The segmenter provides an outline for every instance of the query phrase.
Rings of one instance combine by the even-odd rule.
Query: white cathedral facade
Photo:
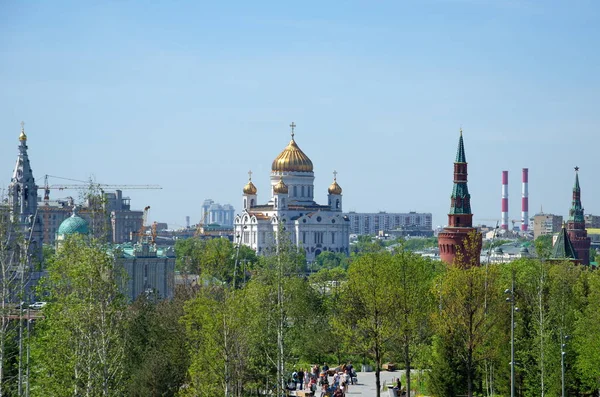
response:
[[[335,171],[333,181],[328,190],[328,205],[319,205],[314,200],[314,176],[312,160],[299,148],[294,139],[294,126],[292,122],[292,138],[288,145],[273,161],[271,171],[269,201],[259,205],[257,187],[252,183],[250,171],[248,183],[243,187],[243,212],[235,217],[234,228],[235,242],[251,247],[259,254],[266,254],[274,251],[278,232],[280,226],[293,243],[305,251],[307,261],[311,262],[322,252],[327,251],[349,254],[349,234],[350,226],[348,218],[342,213],[342,190],[337,182]]]

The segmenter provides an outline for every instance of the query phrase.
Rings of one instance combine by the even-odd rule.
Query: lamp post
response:
[[[511,369],[511,392],[510,396],[513,397],[515,396],[515,368],[514,345],[514,330],[515,326],[514,319],[514,314],[519,311],[519,307],[515,307],[514,291],[515,293],[515,281],[514,272],[513,270],[512,278],[512,282],[511,289],[506,289],[504,294],[509,294],[510,296],[506,298],[506,302],[510,302],[511,306],[511,359],[510,363]]]
[[[565,361],[564,359],[566,354],[565,350],[566,344],[569,338],[570,338],[569,335],[562,336],[562,329],[561,332],[561,380],[562,392],[561,396],[564,397],[566,396],[565,391]]]

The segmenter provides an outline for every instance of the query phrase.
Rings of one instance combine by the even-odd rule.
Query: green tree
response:
[[[385,355],[392,349],[390,343],[397,334],[398,326],[398,319],[394,298],[398,289],[398,279],[395,275],[392,255],[386,251],[364,253],[351,263],[348,273],[348,281],[344,286],[342,294],[345,298],[340,304],[338,311],[339,315],[332,318],[332,326],[345,338],[348,348],[358,352],[364,352],[375,361],[375,372],[377,396],[380,396],[381,385],[380,374],[382,363]]]
[[[550,233],[545,235],[541,235],[536,238],[534,242],[535,250],[537,254],[538,258],[545,259],[550,258],[552,251],[552,246],[553,244],[552,239],[553,237]]]
[[[189,359],[185,329],[180,320],[183,314],[183,308],[184,298],[178,289],[173,300],[156,301],[152,296],[141,295],[129,308],[126,331],[127,339],[127,346],[125,359],[128,376],[125,394],[129,396],[175,396],[178,391],[185,381],[189,364]]]
[[[44,395],[119,396],[123,394],[125,374],[124,362],[125,350],[125,321],[124,316],[125,300],[118,287],[116,280],[124,280],[122,268],[100,243],[95,240],[89,240],[76,235],[68,238],[49,265],[45,289],[49,302],[44,311],[45,319],[38,322],[32,357],[34,362],[31,391],[32,395]]]
[[[457,361],[461,365],[453,369],[456,373],[449,376],[450,379],[464,377],[464,383],[453,385],[457,389],[452,393],[459,393],[463,392],[472,397],[477,391],[475,387],[481,378],[480,365],[486,360],[494,360],[496,351],[493,344],[501,342],[498,338],[499,329],[495,326],[499,318],[497,314],[503,310],[503,297],[497,292],[502,289],[498,286],[499,270],[498,265],[489,265],[485,267],[473,267],[462,269],[455,266],[449,267],[447,271],[436,284],[436,293],[440,306],[434,317],[436,332],[440,341],[436,347],[443,349],[438,351],[434,354],[442,360],[433,363],[434,366],[450,367],[453,361]],[[431,381],[433,388],[437,390],[448,390],[447,379],[432,376]],[[440,374],[440,370],[434,369],[431,375]],[[446,354],[450,352],[454,358],[448,358]]]
[[[412,253],[401,249],[393,255],[393,274],[396,279],[392,284],[398,287],[394,292],[393,298],[395,306],[396,318],[399,322],[398,335],[402,351],[401,358],[404,363],[406,375],[407,390],[411,390],[411,367],[415,357],[423,357],[422,353],[430,343],[432,334],[430,321],[435,305],[435,298],[432,293],[433,281],[443,268],[441,262],[434,262]]]
[[[317,270],[324,269],[331,269],[339,267],[347,269],[349,264],[348,257],[343,253],[337,253],[329,251],[324,251],[315,258],[314,264]]]
[[[575,366],[581,381],[581,391],[590,395],[600,389],[600,273],[597,271],[583,273],[588,278],[589,288],[589,294],[587,298],[586,306],[576,320],[575,336],[573,344],[577,355],[577,360]]]

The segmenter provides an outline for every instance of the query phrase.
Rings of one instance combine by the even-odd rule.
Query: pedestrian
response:
[[[353,384],[353,366],[351,361],[350,360],[346,366],[345,371],[346,369],[347,379],[349,376],[350,380],[350,383]]]
[[[305,374],[303,368],[300,368],[297,375],[298,379],[298,383],[301,390],[302,389],[304,384],[304,380]]]

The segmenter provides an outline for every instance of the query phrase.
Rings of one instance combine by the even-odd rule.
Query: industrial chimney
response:
[[[521,231],[527,231],[528,229],[529,216],[528,215],[528,168],[522,168],[522,202],[521,225]]]
[[[502,188],[501,211],[501,229],[508,230],[508,171],[502,171]]]

